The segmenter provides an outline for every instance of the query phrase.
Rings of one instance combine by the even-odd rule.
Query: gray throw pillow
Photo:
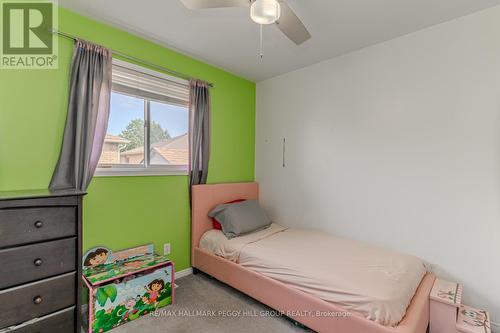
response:
[[[246,200],[238,203],[223,204],[219,205],[209,212],[208,216],[217,220],[222,225],[222,230],[226,237],[230,239],[244,234],[264,229],[268,227],[271,223],[271,221],[262,209],[256,200]]]

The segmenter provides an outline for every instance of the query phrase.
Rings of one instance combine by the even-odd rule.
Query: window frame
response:
[[[158,101],[148,98],[136,95],[129,95],[137,98],[142,98],[144,102],[144,148],[144,163],[142,167],[138,165],[114,164],[109,167],[104,167],[97,166],[94,176],[100,177],[117,176],[149,176],[188,175],[188,165],[150,165],[150,130],[151,110],[150,105],[152,101],[166,104],[170,104],[163,101]],[[165,74],[151,69],[118,59],[113,58],[113,64],[119,66],[141,73],[157,77],[169,81],[189,87],[189,81]],[[124,96],[129,94],[119,91],[111,90]],[[187,133],[189,136],[189,128]],[[188,119],[189,122],[189,114]]]

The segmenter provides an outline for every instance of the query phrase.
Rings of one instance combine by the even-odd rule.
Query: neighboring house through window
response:
[[[189,89],[187,81],[176,78],[138,66],[114,59],[113,64],[113,84],[108,127],[96,175],[150,175],[187,174],[189,158],[188,145],[188,109]]]

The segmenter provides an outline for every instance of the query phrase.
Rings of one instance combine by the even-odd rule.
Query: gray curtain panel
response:
[[[59,158],[49,186],[50,190],[73,189],[83,191],[87,189],[97,166],[100,156],[107,128],[109,115],[111,87],[112,53],[109,49],[83,41],[77,40],[75,44],[72,62],[68,111],[62,146]]]
[[[210,87],[208,83],[198,80],[190,80],[190,103],[189,107],[190,115],[190,185],[205,184],[207,180],[210,152],[210,111],[211,107],[210,94]]]

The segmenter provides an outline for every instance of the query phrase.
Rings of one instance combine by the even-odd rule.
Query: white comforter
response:
[[[268,229],[228,240],[220,230],[211,230],[205,233],[200,242],[200,247],[217,255],[238,263],[247,268],[284,283],[329,302],[334,303],[348,310],[360,313],[367,318],[384,325],[394,326],[403,318],[407,308],[419,284],[426,272],[423,262],[416,257],[400,253],[316,230],[300,229],[288,229],[273,223]]]

